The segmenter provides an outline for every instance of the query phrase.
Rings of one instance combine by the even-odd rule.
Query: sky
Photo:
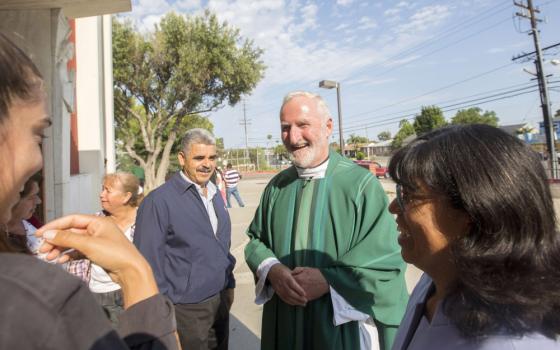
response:
[[[530,22],[514,15],[520,10],[510,1],[493,0],[415,1],[326,0],[133,0],[133,12],[121,15],[132,19],[140,31],[151,31],[165,13],[172,11],[189,16],[201,14],[205,9],[210,9],[222,20],[239,29],[242,36],[251,40],[264,51],[262,59],[267,68],[264,77],[245,101],[249,146],[273,146],[280,141],[279,110],[283,98],[289,91],[304,90],[320,94],[327,101],[335,122],[332,142],[339,139],[336,91],[318,88],[319,81],[326,79],[340,82],[342,118],[345,140],[353,133],[376,141],[379,132],[389,131],[394,135],[398,130],[399,120],[410,119],[420,112],[422,106],[435,105],[443,107],[446,119],[450,120],[459,108],[478,106],[484,110],[495,111],[502,125],[529,123],[537,127],[542,118],[539,96],[532,74],[536,71],[533,62],[512,61],[512,57],[534,51],[533,39],[528,33]],[[233,107],[225,107],[208,115],[214,126],[214,135],[224,138],[226,148],[244,147],[243,107],[241,103]],[[534,0],[533,5],[539,8],[541,21],[539,25],[542,47],[560,43],[560,0]],[[549,93],[553,111],[560,109],[560,65],[550,64],[555,59],[560,60],[560,46],[545,51],[544,72],[551,75]]]

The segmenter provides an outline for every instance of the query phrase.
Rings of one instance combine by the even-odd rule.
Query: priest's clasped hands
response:
[[[276,264],[270,270],[267,277],[275,292],[281,300],[290,305],[305,306],[308,301],[312,301],[320,297],[329,292],[329,285],[319,269],[307,267],[297,267],[292,270],[282,264]]]

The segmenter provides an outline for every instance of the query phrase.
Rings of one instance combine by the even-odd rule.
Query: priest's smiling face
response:
[[[332,132],[332,120],[328,114],[328,110],[319,106],[318,99],[303,95],[299,95],[294,97],[284,104],[282,108],[280,117],[281,123],[281,134],[283,143],[292,156],[292,160],[295,165],[302,168],[310,168],[318,166],[328,158],[329,146],[328,140]]]

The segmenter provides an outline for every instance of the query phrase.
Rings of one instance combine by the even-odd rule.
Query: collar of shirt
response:
[[[201,197],[205,198],[208,200],[212,200],[215,194],[217,193],[217,189],[215,185],[210,181],[206,184],[207,192],[207,197],[204,196],[204,192],[202,187],[199,185],[195,183],[186,176],[183,171],[179,171],[182,178],[190,184],[194,185]]]
[[[194,185],[198,191],[209,218],[214,235],[216,235],[218,226],[218,219],[213,204],[213,199],[217,191],[217,187],[213,183],[209,181],[206,186],[207,192],[207,197],[205,197],[203,192],[203,188],[199,185],[190,180],[181,170],[180,173],[184,180],[188,183]]]
[[[307,180],[324,178],[326,173],[329,161],[329,159],[328,159],[316,167],[312,168],[301,168],[296,166],[297,173],[299,178]]]

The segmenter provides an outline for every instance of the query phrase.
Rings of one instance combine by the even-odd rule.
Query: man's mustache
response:
[[[197,168],[197,171],[204,172],[211,172],[212,170],[212,168],[204,166],[201,166]]]
[[[300,148],[306,146],[310,145],[309,144],[308,142],[300,142],[295,144],[291,144],[287,147],[289,147],[289,149]]]

